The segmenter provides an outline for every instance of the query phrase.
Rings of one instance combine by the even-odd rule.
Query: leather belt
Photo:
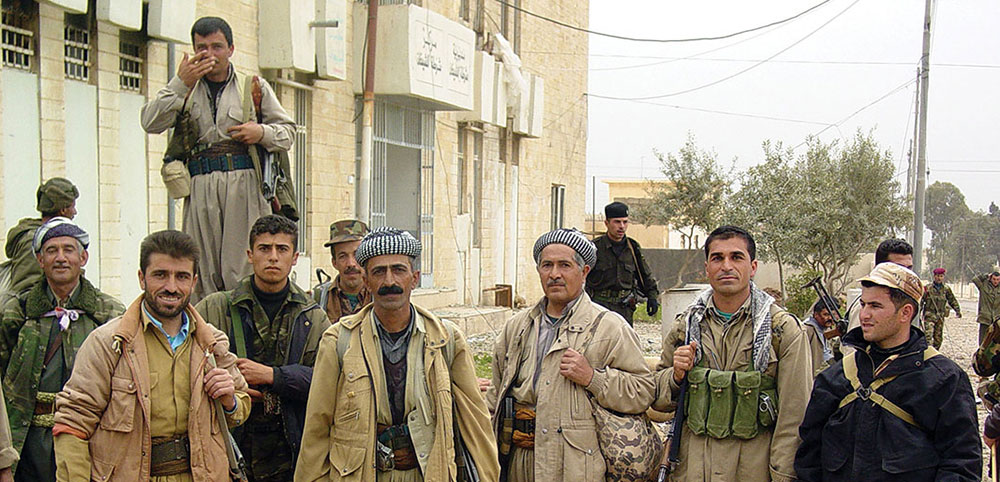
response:
[[[171,437],[154,438],[152,441],[151,460],[151,476],[166,476],[180,474],[190,471],[190,442],[187,434],[184,434]]]
[[[200,154],[199,156],[188,161],[187,166],[191,177],[217,171],[229,171],[249,169],[253,168],[253,162],[250,156],[245,153],[241,154],[228,153],[218,156],[207,156]]]

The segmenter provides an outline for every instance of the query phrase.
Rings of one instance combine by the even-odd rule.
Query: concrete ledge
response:
[[[486,332],[498,333],[504,324],[511,316],[512,310],[505,307],[479,306],[449,306],[432,310],[440,318],[452,320],[467,337]]]
[[[412,291],[411,296],[411,302],[423,308],[433,311],[439,308],[458,304],[461,302],[458,298],[458,292],[453,288],[419,288]]]

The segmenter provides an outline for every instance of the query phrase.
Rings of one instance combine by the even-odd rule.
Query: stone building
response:
[[[93,234],[87,275],[105,291],[128,299],[137,294],[138,243],[148,232],[182,224],[181,202],[169,202],[159,174],[166,135],[145,135],[139,124],[139,111],[146,100],[167,82],[184,52],[191,52],[189,29],[195,18],[210,15],[226,18],[233,27],[235,52],[232,61],[240,74],[258,74],[269,80],[299,127],[291,156],[302,215],[298,284],[312,285],[318,266],[331,273],[329,253],[323,246],[330,222],[357,214],[366,3],[332,0],[3,0],[0,82],[0,164],[4,181],[0,187],[0,236],[21,217],[34,216],[34,191],[40,181],[55,176],[69,176],[80,188],[78,222]],[[430,305],[478,304],[495,284],[512,284],[514,293],[530,300],[541,294],[529,251],[537,235],[555,226],[584,227],[588,43],[586,34],[556,26],[518,9],[586,28],[589,14],[587,1],[461,0],[381,0],[376,55],[376,105],[371,186],[371,225],[389,224],[412,231],[425,243],[421,297]],[[510,42],[504,56],[498,34]]]

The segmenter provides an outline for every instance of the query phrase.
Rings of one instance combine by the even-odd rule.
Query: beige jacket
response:
[[[319,345],[306,412],[306,420],[295,476],[295,481],[376,481],[376,473],[374,457],[377,407],[388,410],[388,403],[382,395],[386,389],[371,304],[357,313],[343,318],[325,331]],[[443,320],[415,305],[417,315],[408,353],[407,396],[407,423],[424,481],[455,481],[457,470],[454,462],[453,415],[466,446],[474,459],[482,482],[495,482],[499,476],[496,442],[489,425],[489,414],[478,387],[471,352],[463,334],[449,321]],[[342,357],[338,354],[338,342],[343,330],[350,338]],[[450,344],[453,348],[452,364],[448,366],[445,352]],[[413,385],[408,381],[415,378],[425,380],[424,384]]]
[[[220,97],[215,117],[213,119],[208,87],[204,80],[199,80],[191,90],[178,76],[174,76],[156,95],[143,106],[141,113],[141,125],[147,133],[158,134],[173,126],[188,94],[187,108],[199,127],[199,144],[211,144],[231,138],[227,131],[231,127],[244,123],[250,117],[243,112],[244,99],[242,93],[245,80],[243,75],[237,76],[234,69],[230,67],[229,80]],[[269,151],[278,149],[289,150],[293,143],[295,127],[294,121],[282,107],[269,84],[261,77],[263,124],[263,136],[259,144]]]
[[[605,480],[605,462],[598,443],[596,424],[588,392],[604,407],[618,412],[636,414],[644,412],[653,401],[655,390],[653,376],[643,357],[637,334],[617,313],[609,312],[603,317],[588,348],[583,352],[583,345],[592,324],[600,312],[609,310],[591,301],[586,292],[582,294],[561,323],[556,339],[542,360],[536,388],[537,396],[534,444],[534,481],[596,482]],[[523,352],[531,349],[522,343],[527,339],[529,330],[536,329],[544,315],[541,301],[532,308],[518,313],[506,325],[494,348],[492,385],[487,394],[487,401],[493,413],[494,430],[499,430],[500,403],[514,382]],[[568,347],[581,352],[595,370],[590,386],[582,387],[559,374],[560,360]]]
[[[60,442],[56,441],[56,459],[59,472],[69,474],[65,480],[135,481],[149,479],[151,447],[149,401],[151,387],[148,358],[142,333],[141,308],[142,298],[141,294],[122,316],[92,331],[78,353],[72,375],[56,398],[55,432],[57,438],[76,437],[89,441],[89,465],[75,458],[65,460],[59,450]],[[250,399],[246,392],[247,384],[235,365],[236,356],[229,352],[227,335],[207,324],[190,305],[187,310],[190,322],[197,324],[191,335],[195,344],[191,349],[191,403],[188,421],[191,473],[195,481],[229,481],[229,469],[225,446],[227,435],[220,430],[214,405],[204,392],[203,379],[207,366],[206,350],[211,350],[219,367],[228,370],[233,377],[237,393],[237,409],[226,417],[230,426],[236,426],[245,421],[250,411]],[[120,338],[121,354],[115,352]],[[71,465],[64,472],[62,465]]]
[[[778,418],[773,430],[764,431],[751,441],[734,438],[718,439],[694,434],[686,425],[683,429],[680,450],[680,465],[671,480],[691,482],[765,482],[770,480],[789,482],[795,481],[794,460],[799,443],[798,428],[802,421],[812,388],[812,354],[805,329],[797,319],[776,305],[772,305],[772,333],[781,339],[770,347],[770,361],[765,374],[775,378],[778,392]],[[734,314],[728,331],[723,329],[721,323],[708,319],[715,316],[714,304],[710,302],[701,325],[703,358],[698,364],[710,368],[724,370],[747,370],[751,363],[752,351],[752,322],[749,318],[749,300]],[[679,315],[664,341],[660,362],[657,368],[657,398],[652,408],[662,411],[673,411],[679,387],[673,380],[673,352],[685,342],[687,310]]]

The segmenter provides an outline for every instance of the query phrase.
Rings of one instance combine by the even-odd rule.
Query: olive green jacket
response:
[[[19,223],[8,231],[5,253],[11,264],[10,293],[17,294],[29,289],[42,279],[43,272],[32,249],[32,241],[36,230],[43,224],[41,218],[22,218]]]
[[[987,325],[992,324],[994,320],[1000,318],[1000,286],[994,286],[989,280],[989,274],[979,274],[971,280],[979,290],[978,313],[977,319],[978,323]]]
[[[642,292],[644,297],[658,299],[659,291],[656,281],[638,243],[633,238],[625,238],[632,247],[632,251],[626,247],[619,256],[615,256],[610,238],[606,235],[602,235],[594,240],[597,250],[597,260],[595,265],[588,275],[585,288],[588,295],[593,298],[595,294],[607,290],[630,290],[634,288]],[[633,249],[635,256],[633,259]]]
[[[947,317],[950,306],[955,312],[960,317],[961,311],[959,304],[950,287],[944,284],[939,288],[934,285],[934,283],[930,283],[925,286],[925,295],[921,302],[923,315],[925,319],[939,321]]]
[[[42,317],[56,307],[47,294],[47,281],[43,279],[28,291],[8,301],[4,307],[0,331],[0,369],[3,373],[3,384],[14,447],[20,451],[25,439],[34,411],[38,386],[43,369],[44,358],[47,351],[50,331],[54,323],[58,322],[54,316]],[[62,334],[64,358],[67,372],[71,372],[78,350],[90,332],[107,321],[123,314],[126,308],[120,301],[98,290],[85,278],[81,276],[79,289],[70,299],[65,308],[79,310],[83,312]]]

